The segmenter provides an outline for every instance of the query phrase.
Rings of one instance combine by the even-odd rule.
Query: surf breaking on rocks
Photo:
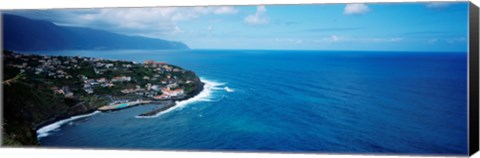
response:
[[[224,89],[219,86],[222,86],[226,84],[205,79],[202,78],[201,80],[204,84],[205,82],[204,88],[200,93],[193,97],[189,99],[181,101],[177,101],[175,106],[151,116],[134,116],[137,118],[154,118],[171,111],[178,110],[183,108],[187,105],[194,103],[201,102],[212,102],[213,92],[216,90]]]

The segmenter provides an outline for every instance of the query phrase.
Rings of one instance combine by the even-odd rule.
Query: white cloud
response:
[[[427,3],[426,7],[428,8],[435,9],[441,9],[445,8],[449,6],[449,3],[443,2],[429,2],[431,3]]]
[[[332,41],[339,41],[339,37],[335,35],[334,35],[330,37]]]
[[[207,29],[209,31],[213,31],[213,27],[212,26],[208,26]]]
[[[170,39],[177,34],[183,32],[178,25],[176,21],[190,18],[194,18],[181,9],[173,7],[166,7],[162,8],[120,8],[96,9],[87,14],[74,14],[69,16],[70,21],[67,22],[75,24],[78,26],[88,27],[96,29],[100,29],[128,35],[138,35],[157,38],[165,38]]]
[[[340,37],[336,35],[331,35],[331,36],[323,38],[322,40],[325,42],[325,41],[328,42],[337,42],[341,40],[345,40],[344,39],[343,37]]]
[[[210,7],[195,7],[191,8],[176,8],[177,10],[173,13],[172,18],[172,20],[176,21],[180,21],[193,19],[199,17],[203,15],[207,15],[211,13],[212,13],[214,8]]]
[[[238,13],[238,10],[233,7],[227,6],[224,6],[216,8],[213,12],[216,14],[234,14]]]
[[[178,21],[183,20],[187,20],[191,19],[196,18],[202,15],[215,14],[219,15],[226,14],[234,14],[238,13],[238,10],[236,8],[228,6],[223,6],[221,7],[203,7],[183,8],[178,8],[176,12],[174,13],[173,18],[172,20],[176,20]]]
[[[244,18],[244,20],[247,24],[256,25],[268,24],[269,21],[268,18],[265,13],[267,12],[267,10],[265,6],[257,6],[257,9],[255,14],[249,15]]]
[[[369,7],[367,5],[363,4],[347,4],[344,9],[344,14],[347,15],[364,14],[370,11]]]
[[[236,8],[227,6],[223,6],[219,7],[171,7],[149,8],[115,8],[68,11],[60,11],[62,16],[65,16],[61,22],[63,25],[74,26],[80,26],[106,30],[121,33],[133,35],[140,35],[161,38],[172,38],[167,36],[173,35],[184,32],[178,24],[181,21],[191,20],[203,16],[212,15],[235,14],[239,12]]]
[[[179,26],[175,26],[173,31],[172,34],[182,33],[183,31]]]

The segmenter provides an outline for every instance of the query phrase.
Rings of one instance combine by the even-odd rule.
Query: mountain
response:
[[[19,16],[8,14],[3,14],[3,45],[4,49],[23,51],[54,50],[77,50],[100,49],[188,49],[187,45],[181,42],[171,41],[164,40],[139,36],[129,36],[106,31],[87,28],[59,26],[51,22],[42,20],[34,20]]]

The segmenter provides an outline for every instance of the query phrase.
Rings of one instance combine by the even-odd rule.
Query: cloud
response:
[[[322,40],[325,42],[337,42],[341,40],[343,40],[343,36],[342,38],[336,35],[331,35],[331,36],[323,38]]]
[[[173,32],[172,31],[173,34],[182,33],[183,31],[179,26],[175,26]]]
[[[212,26],[208,26],[207,29],[209,31],[213,31],[213,27]]]
[[[106,30],[114,32],[132,35],[140,35],[160,38],[177,34],[183,32],[178,25],[177,21],[185,20],[195,18],[203,14],[198,10],[193,9],[188,11],[172,7],[166,8],[125,8],[119,9],[115,8],[103,9],[99,9],[87,14],[81,14],[71,15],[69,23],[78,24],[76,25],[98,29]]]
[[[93,9],[79,9],[57,10],[48,10],[12,11],[10,13],[34,19],[38,19],[51,21],[56,24],[66,26],[89,27],[89,28],[105,30],[130,35],[138,35],[159,38],[173,38],[171,36],[185,32],[178,24],[182,21],[192,20],[202,16],[215,15],[235,14],[239,12],[236,8],[227,6],[223,6],[219,7],[169,7],[147,8],[115,8]]]
[[[188,20],[199,17],[203,15],[214,14],[220,15],[227,14],[235,14],[239,11],[233,7],[225,6],[221,6],[223,7],[196,7],[190,8],[188,7],[176,8],[176,11],[174,11],[173,19],[171,20],[177,20],[179,21],[184,20]]]
[[[367,5],[363,4],[347,4],[344,9],[344,13],[345,15],[349,15],[364,14],[370,11],[369,7]]]
[[[450,4],[451,3],[441,2],[429,2],[431,3],[427,3],[426,6],[427,8],[434,9],[442,9],[447,8]]]
[[[222,7],[216,8],[213,12],[216,14],[234,14],[238,13],[238,10],[233,7],[228,6],[224,6]]]
[[[268,24],[269,21],[267,16],[264,14],[268,11],[267,10],[265,6],[257,6],[257,9],[255,14],[249,15],[244,18],[244,21],[248,24],[255,25],[259,25]]]

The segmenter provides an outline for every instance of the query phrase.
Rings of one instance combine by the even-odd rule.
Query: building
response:
[[[109,69],[115,66],[113,65],[115,64],[110,63],[106,64],[105,63],[105,67],[108,69]]]
[[[99,79],[97,79],[98,84],[99,83],[103,83],[107,82],[107,79],[103,77]]]
[[[116,76],[112,78],[111,81],[114,82],[127,82],[131,81],[131,77],[129,76]]]
[[[154,63],[156,61],[152,60],[146,60],[145,62],[144,60],[144,65],[150,65]]]

